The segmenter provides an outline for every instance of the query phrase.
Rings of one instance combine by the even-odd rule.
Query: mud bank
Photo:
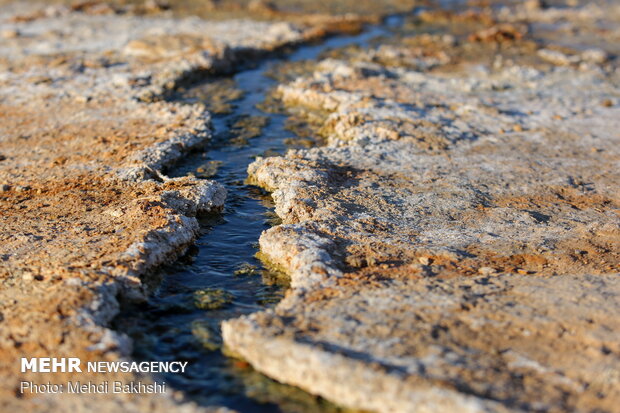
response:
[[[619,144],[620,93],[616,44],[620,10],[612,1],[568,5],[527,1],[525,5],[464,10],[459,13],[430,10],[411,18],[405,30],[367,50],[345,50],[320,63],[314,74],[279,87],[278,96],[291,109],[324,114],[322,126],[315,131],[328,141],[327,147],[291,151],[284,157],[259,158],[248,170],[255,183],[273,192],[276,211],[284,223],[260,236],[261,251],[291,274],[292,290],[275,309],[223,323],[224,342],[261,372],[346,406],[377,411],[614,411],[619,401],[620,326],[614,316],[618,311],[620,288]],[[609,36],[606,42],[595,34],[603,31]]]

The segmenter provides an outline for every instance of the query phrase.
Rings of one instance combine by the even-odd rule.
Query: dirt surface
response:
[[[0,293],[0,410],[41,411],[187,411],[206,410],[191,404],[178,405],[183,396],[172,392],[160,397],[104,395],[70,396],[19,394],[20,380],[62,382],[77,380],[137,379],[131,375],[19,374],[19,357],[80,357],[82,361],[125,359],[131,352],[131,342],[122,334],[104,328],[118,312],[119,298],[141,300],[149,288],[152,270],[182,254],[198,232],[197,214],[221,209],[227,192],[220,184],[199,178],[167,178],[164,171],[190,151],[203,148],[211,136],[210,115],[204,106],[169,103],[162,99],[193,77],[209,73],[220,74],[238,70],[250,61],[287,46],[325,35],[325,26],[246,20],[210,22],[194,18],[176,18],[158,12],[151,16],[131,10],[119,11],[98,1],[82,7],[48,6],[32,1],[7,4],[0,11]]]
[[[173,0],[169,1],[159,0],[154,1],[142,0],[112,0],[108,1],[96,0],[77,1],[73,0],[26,0],[28,4],[38,5],[40,9],[19,15],[24,17],[35,16],[45,12],[44,5],[57,10],[68,9],[85,13],[102,15],[109,14],[129,14],[145,16],[154,15],[164,15],[182,17],[195,16],[207,19],[225,19],[247,17],[254,19],[271,20],[292,20],[314,22],[318,19],[327,19],[358,16],[375,19],[388,14],[407,12],[423,3],[429,3],[412,0],[388,0],[380,2],[365,0],[318,1],[304,0]],[[15,1],[10,0],[0,0],[0,4],[16,7]]]
[[[526,2],[509,7],[469,8],[457,13],[431,9],[407,20],[401,30],[367,50],[340,50],[319,64],[313,74],[280,86],[276,94],[292,111],[324,118],[315,133],[325,137],[326,147],[291,151],[284,157],[261,158],[248,168],[252,180],[272,192],[282,224],[265,232],[260,240],[262,254],[291,274],[292,290],[276,309],[228,322],[223,327],[225,343],[260,371],[280,381],[293,384],[346,406],[377,411],[615,411],[620,399],[620,327],[615,320],[620,295],[620,176],[619,172],[620,84],[617,49],[620,10],[614,2],[558,3]]]
[[[276,98],[293,113],[290,128],[304,134],[309,145],[324,141],[325,147],[292,151],[285,158],[260,159],[250,167],[251,180],[272,191],[282,224],[262,234],[262,255],[291,274],[292,289],[278,308],[224,324],[225,343],[262,373],[349,407],[379,411],[614,411],[620,400],[620,359],[618,314],[620,258],[619,176],[620,82],[618,66],[620,11],[614,2],[528,1],[524,2],[472,2],[454,12],[428,7],[418,10],[390,37],[377,40],[370,49],[337,49],[322,63],[306,62],[282,77]],[[221,185],[201,178],[166,178],[166,169],[189,152],[204,147],[211,135],[209,110],[225,112],[239,91],[220,83],[205,92],[214,96],[209,106],[172,104],[163,99],[197,77],[237,72],[267,54],[332,33],[354,33],[383,14],[412,9],[413,2],[202,1],[20,2],[0,0],[0,408],[4,411],[216,411],[189,403],[177,392],[161,396],[21,396],[16,389],[21,380],[64,382],[75,375],[20,375],[18,360],[24,356],[80,357],[82,361],[127,359],[132,343],[121,333],[105,328],[118,311],[119,299],[142,300],[153,280],[152,269],[181,255],[197,233],[196,215],[221,208],[226,194]],[[242,139],[261,130],[256,119],[232,129]],[[134,380],[136,376],[107,375],[105,379]],[[102,376],[80,374],[79,380],[101,380]]]

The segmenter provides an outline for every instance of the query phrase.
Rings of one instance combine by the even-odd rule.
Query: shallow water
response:
[[[370,27],[359,35],[334,37],[322,43],[299,47],[287,56],[263,61],[257,66],[228,78],[211,78],[175,95],[174,100],[193,103],[210,97],[201,92],[212,90],[207,84],[220,81],[234,82],[234,87],[243,91],[243,96],[234,102],[232,111],[214,116],[213,124],[216,135],[205,152],[193,154],[167,173],[172,177],[193,173],[206,162],[211,166],[201,170],[228,188],[228,196],[224,212],[201,219],[201,235],[187,255],[173,265],[164,269],[160,286],[145,304],[125,309],[116,321],[116,328],[130,335],[134,341],[134,358],[141,360],[177,360],[190,361],[186,374],[171,374],[160,377],[171,388],[182,391],[187,398],[205,405],[225,406],[243,412],[331,412],[339,409],[325,401],[292,387],[279,384],[252,370],[247,364],[224,356],[220,350],[219,324],[224,320],[258,311],[275,305],[282,297],[287,286],[286,277],[268,269],[255,257],[261,232],[278,222],[269,196],[261,190],[245,183],[247,166],[259,155],[285,153],[290,144],[295,142],[295,135],[286,128],[287,115],[262,112],[259,108],[277,82],[269,75],[279,63],[315,60],[328,50],[353,45],[366,45],[374,38],[390,34],[391,27],[398,26],[403,19],[391,16],[382,25]],[[199,309],[194,304],[194,292],[206,289],[221,289],[233,295],[232,302],[217,309]],[[243,128],[235,128],[241,119]],[[249,127],[255,133],[245,133]]]

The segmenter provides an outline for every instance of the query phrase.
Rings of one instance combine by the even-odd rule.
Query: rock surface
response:
[[[603,42],[595,35],[606,27],[611,40],[619,37],[620,9],[612,2],[598,2],[576,7],[536,7],[528,5],[460,13],[427,12],[416,19],[450,30],[442,35],[409,35],[387,40],[370,51],[352,50],[321,63],[313,75],[279,87],[278,94],[285,105],[325,116],[319,133],[326,137],[327,146],[257,160],[248,170],[254,182],[271,191],[283,225],[267,230],[260,238],[261,252],[290,273],[292,290],[275,309],[224,323],[224,343],[263,373],[349,407],[379,411],[615,411],[620,400],[620,326],[615,316],[620,308],[620,134],[620,80],[614,40]],[[537,25],[556,20],[561,15],[561,26]]]

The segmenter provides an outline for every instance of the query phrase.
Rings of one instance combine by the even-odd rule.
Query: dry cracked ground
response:
[[[430,6],[405,17],[401,28],[365,48],[339,50],[314,65],[312,72],[280,85],[273,95],[291,114],[308,118],[325,145],[255,161],[249,169],[250,180],[271,191],[282,223],[260,236],[261,254],[290,274],[292,288],[275,309],[224,323],[223,332],[227,347],[262,373],[350,408],[388,412],[497,411],[616,411],[620,400],[620,162],[620,6],[614,1],[522,2],[476,2],[451,12]],[[84,361],[129,357],[130,342],[106,326],[118,311],[118,297],[138,299],[148,293],[146,272],[179,256],[197,235],[197,214],[222,208],[226,190],[215,181],[165,177],[165,169],[210,140],[210,115],[203,106],[169,103],[161,98],[198,75],[238,71],[246,60],[336,32],[358,30],[361,23],[378,20],[372,2],[338,2],[324,10],[313,2],[206,2],[200,7],[190,0],[174,3],[117,1],[46,5],[3,1],[0,15],[0,403],[5,410],[150,411],[217,410],[182,402],[180,393],[157,397],[18,397],[17,384],[29,376],[18,373],[15,361],[23,355],[79,356]],[[381,13],[409,10],[414,2],[383,3]],[[362,15],[335,16],[353,9]]]

